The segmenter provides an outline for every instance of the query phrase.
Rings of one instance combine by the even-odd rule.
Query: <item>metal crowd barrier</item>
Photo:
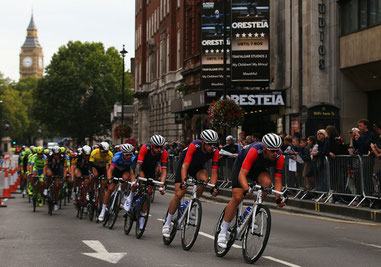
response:
[[[285,156],[285,160],[282,184],[285,190],[290,191],[294,198],[305,199],[310,194],[314,196],[314,201],[319,202],[326,195],[325,203],[334,200],[346,203],[349,207],[357,200],[359,200],[355,207],[359,207],[361,203],[367,199],[370,201],[381,200],[381,189],[380,180],[375,174],[381,167],[381,161],[376,160],[372,157],[366,156],[359,156],[339,155],[332,159],[324,158],[323,162],[310,161],[305,163],[297,163],[292,167],[290,156]],[[230,188],[232,171],[235,158],[225,156],[220,159],[218,173],[218,182],[221,188]],[[174,179],[176,170],[177,162],[180,157],[171,155],[168,158],[168,180]],[[206,164],[207,171],[210,171],[211,161]],[[270,168],[270,173],[273,179],[274,169]],[[308,181],[307,179],[307,173],[309,176]]]
[[[329,160],[329,177],[328,175],[330,185],[329,190],[329,194],[325,202],[327,202],[331,199],[335,198],[351,206],[354,201],[360,198],[362,189],[361,161],[361,157],[357,155],[356,156],[344,155],[338,155],[333,159]]]

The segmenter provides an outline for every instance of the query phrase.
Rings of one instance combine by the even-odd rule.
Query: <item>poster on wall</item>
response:
[[[269,0],[232,0],[231,9],[232,18],[231,25],[231,53],[232,82],[242,85],[248,85],[256,87],[268,87],[270,74],[269,61],[269,32]]]
[[[201,90],[216,89],[224,89],[224,1],[202,1],[201,18],[201,69],[202,67],[201,76]],[[227,36],[226,49],[227,65],[226,69],[227,79],[227,87],[230,88],[230,25],[231,21],[230,10],[230,1],[228,1],[226,5],[227,12],[227,26],[226,30]]]

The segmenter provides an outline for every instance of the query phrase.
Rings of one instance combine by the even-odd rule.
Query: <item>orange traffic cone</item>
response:
[[[0,200],[0,208],[5,207],[7,207],[7,205],[2,204],[1,197]]]
[[[14,170],[10,170],[10,189],[11,193],[15,193],[16,191],[16,189],[14,179]]]
[[[11,192],[9,182],[8,171],[9,170],[5,169],[4,181],[4,185],[2,198],[15,198],[11,196]]]

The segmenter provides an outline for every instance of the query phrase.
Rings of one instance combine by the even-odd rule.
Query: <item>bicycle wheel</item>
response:
[[[97,214],[96,223],[99,223],[99,219],[98,218],[102,210],[103,200],[102,194],[100,188],[99,188],[97,192]]]
[[[243,256],[246,262],[251,264],[257,261],[261,256],[265,248],[270,235],[271,227],[271,216],[269,208],[265,205],[259,204],[257,210],[255,217],[255,223],[253,228],[252,225],[252,218],[250,218],[248,222],[248,226],[244,234],[242,245],[242,250]]]
[[[234,243],[236,232],[236,221],[237,221],[236,217],[234,218],[233,219],[229,226],[227,233],[227,238],[228,242],[226,248],[221,248],[218,244],[218,236],[220,232],[221,228],[221,227],[225,213],[225,209],[224,209],[221,214],[219,218],[215,227],[214,244],[214,248],[216,256],[221,257],[225,256],[227,254],[231,247]]]
[[[85,197],[86,197],[84,192],[84,188],[81,188],[80,193],[79,210],[79,219],[82,219],[83,217],[84,210],[85,206]]]
[[[136,219],[137,217],[136,224],[136,238],[139,239],[141,238],[145,230],[148,220],[149,216],[150,206],[151,201],[149,196],[145,196],[147,197],[142,197],[141,202],[140,200],[139,206],[136,213]],[[146,204],[146,210],[145,215],[141,215],[144,204],[145,202]],[[140,220],[144,220],[143,221],[142,229],[140,226]]]
[[[93,198],[91,193],[90,198],[90,200],[87,206],[88,210],[88,217],[90,221],[92,221],[94,217],[95,211],[95,203],[93,202]]]
[[[136,204],[136,195],[132,201],[130,211],[125,213],[124,218],[125,218],[124,227],[124,231],[125,235],[128,235],[132,227],[133,223],[135,219],[135,212],[134,212]]]
[[[156,186],[155,184],[152,188],[151,201],[151,203],[153,203],[155,198]]]
[[[35,193],[33,193],[32,202],[33,200],[33,212],[37,211],[36,210],[37,200],[37,194]]]
[[[179,216],[178,210],[176,210],[176,211],[173,215],[171,222],[170,232],[170,236],[167,238],[163,236],[163,241],[165,245],[170,245],[176,235],[177,231]],[[166,221],[168,214],[168,210],[167,212],[164,219],[163,224],[164,225]]]
[[[115,197],[115,201],[113,206],[109,213],[108,224],[109,229],[112,229],[115,223],[118,216],[120,204],[121,198],[122,197],[121,192],[117,192],[116,196]]]
[[[191,202],[190,214],[188,217],[187,211],[188,213],[188,208],[185,212],[185,216],[186,216],[183,221],[181,227],[181,241],[183,249],[187,251],[191,249],[195,242],[197,238],[201,223],[202,212],[202,208],[201,203],[198,199],[192,199]]]
[[[49,190],[49,194],[47,195],[49,195],[48,206],[48,213],[51,217],[52,213],[54,206],[55,195],[54,190],[54,186],[51,186]]]

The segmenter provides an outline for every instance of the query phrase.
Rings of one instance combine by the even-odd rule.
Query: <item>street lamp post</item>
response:
[[[124,119],[124,86],[125,88],[124,84],[125,68],[125,63],[124,59],[126,54],[128,53],[125,49],[125,45],[123,45],[123,49],[120,52],[121,56],[122,54],[123,65],[122,82],[122,99],[121,103],[122,107],[121,112],[121,125],[123,125]]]

